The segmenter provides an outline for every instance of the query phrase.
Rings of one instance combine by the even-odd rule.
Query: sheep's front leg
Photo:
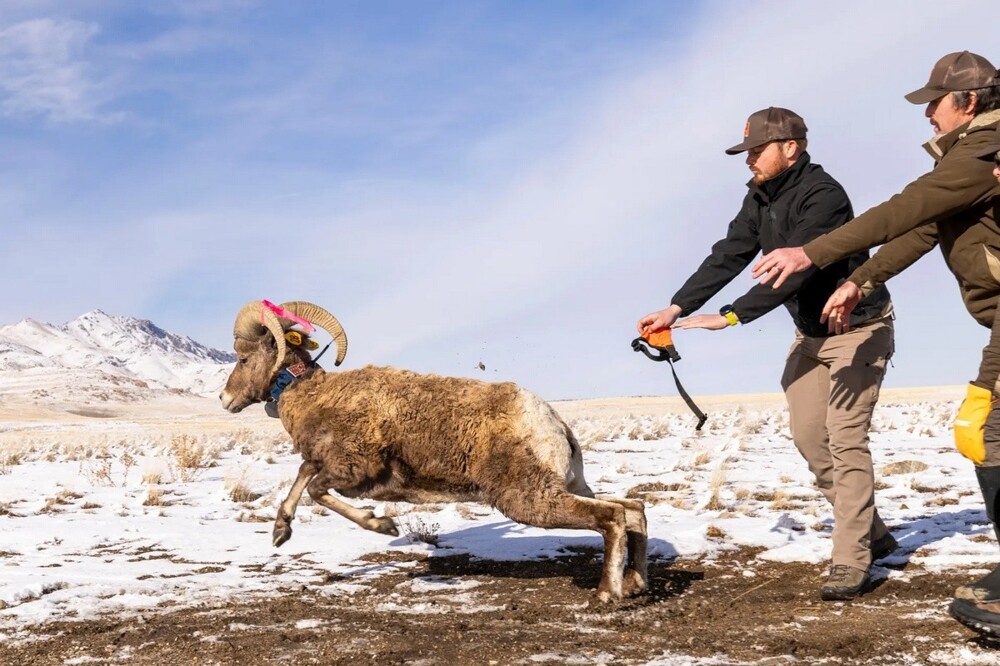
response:
[[[312,480],[308,487],[308,492],[314,501],[366,529],[391,536],[398,536],[399,532],[393,520],[387,517],[377,518],[372,511],[359,509],[330,495],[328,490],[331,486],[329,476],[321,475]]]
[[[273,530],[273,547],[279,547],[291,538],[292,532],[290,524],[293,520],[297,506],[303,492],[319,471],[319,467],[313,463],[306,461],[300,467],[297,477],[284,501],[280,505]]]

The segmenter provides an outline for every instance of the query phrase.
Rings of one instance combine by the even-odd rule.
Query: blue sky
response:
[[[0,5],[0,255],[7,274],[0,323],[29,317],[58,324],[93,308],[146,319],[214,346],[229,348],[233,315],[248,299],[313,300],[340,317],[352,341],[346,367],[388,363],[421,371],[518,381],[549,399],[673,393],[667,369],[636,356],[628,347],[637,317],[664,306],[738,210],[748,173],[742,159],[724,156],[723,149],[739,140],[748,113],[772,104],[796,109],[810,126],[810,153],[847,187],[858,212],[885,199],[931,165],[919,145],[931,135],[922,108],[906,104],[901,95],[921,85],[940,54],[970,48],[1000,63],[995,28],[970,26],[959,16],[992,16],[992,2],[950,2],[955,31],[936,8],[907,2],[821,4],[708,2],[255,2],[250,0],[7,2]],[[936,252],[890,283],[898,313],[897,353],[887,386],[958,384],[973,378],[987,334],[963,310],[954,281]],[[775,392],[793,329],[783,309],[747,326],[723,332],[679,332],[680,372],[692,393]],[[705,308],[713,312],[753,284],[744,274]]]

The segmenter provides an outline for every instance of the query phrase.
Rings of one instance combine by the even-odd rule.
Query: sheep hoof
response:
[[[290,539],[292,534],[292,530],[290,526],[275,526],[273,533],[273,547],[279,547]]]
[[[635,596],[644,593],[647,586],[646,582],[639,573],[633,569],[629,569],[625,571],[623,583],[623,595],[627,597]]]
[[[623,599],[621,591],[615,592],[608,589],[603,589],[599,587],[594,598],[597,603],[602,604],[606,604]]]
[[[399,536],[398,530],[392,518],[385,517],[381,518],[376,518],[372,519],[372,525],[371,529],[376,532],[392,536]]]

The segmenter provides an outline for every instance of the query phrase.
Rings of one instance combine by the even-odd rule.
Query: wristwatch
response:
[[[732,305],[724,305],[720,310],[720,315],[724,316],[727,321],[729,326],[734,326],[740,323],[739,319],[733,310]]]

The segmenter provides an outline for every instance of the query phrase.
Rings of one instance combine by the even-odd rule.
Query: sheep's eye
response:
[[[239,361],[240,365],[244,365],[248,363],[249,358],[247,357],[243,357],[245,358],[240,358]]]

